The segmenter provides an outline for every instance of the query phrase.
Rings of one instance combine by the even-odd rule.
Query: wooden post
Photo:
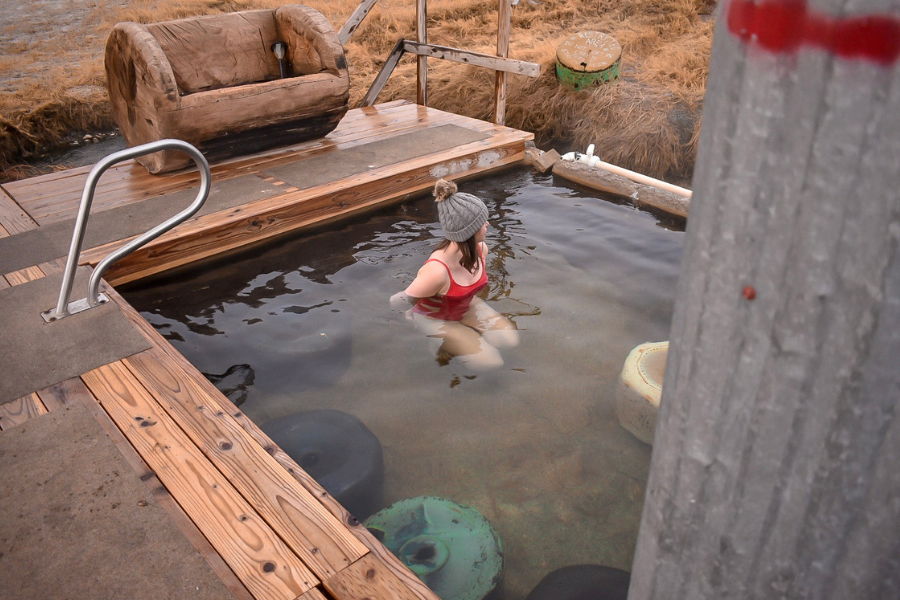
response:
[[[506,58],[509,56],[509,48],[511,21],[511,7],[510,0],[499,0],[498,29],[497,54],[499,57]],[[494,118],[495,123],[501,125],[505,125],[506,94],[507,90],[506,85],[506,73],[501,71],[496,71],[495,95]]]
[[[683,598],[792,599],[900,598],[900,248],[900,0],[806,2],[730,0],[719,6],[684,261],[677,291],[670,348],[647,493],[632,574],[630,600]]]
[[[417,103],[423,106],[427,106],[427,56],[417,55]],[[423,44],[427,44],[427,0],[416,0],[417,30],[417,41]]]

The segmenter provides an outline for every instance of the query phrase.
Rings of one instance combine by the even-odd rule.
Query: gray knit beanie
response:
[[[439,219],[445,233],[446,238],[455,242],[464,242],[473,236],[488,220],[488,210],[482,200],[475,196],[467,193],[457,192],[457,187],[455,183],[439,179],[435,185],[434,194],[437,203]]]

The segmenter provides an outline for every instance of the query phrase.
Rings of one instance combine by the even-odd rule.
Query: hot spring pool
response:
[[[478,509],[499,532],[505,554],[504,589],[507,599],[520,600],[551,570],[571,564],[596,563],[630,571],[649,467],[650,449],[618,425],[613,402],[617,377],[630,350],[642,342],[668,340],[674,293],[685,235],[648,213],[601,199],[596,193],[572,189],[553,177],[516,170],[460,185],[460,190],[483,197],[491,213],[488,234],[490,283],[483,298],[517,324],[522,336],[519,348],[503,351],[505,366],[487,373],[470,372],[455,359],[432,354],[426,339],[405,317],[389,310],[388,297],[407,286],[441,234],[432,198],[424,197],[320,232],[307,234],[123,288],[121,293],[181,352],[260,425],[286,414],[331,407],[357,416],[381,440],[385,461],[384,505],[415,496],[438,496]]]

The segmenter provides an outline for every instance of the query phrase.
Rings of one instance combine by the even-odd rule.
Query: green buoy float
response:
[[[627,358],[620,376],[616,396],[616,412],[621,425],[641,441],[652,445],[661,395],[669,346],[669,341],[642,344],[633,349]]]
[[[604,32],[588,31],[575,34],[567,38],[558,46],[556,69],[558,81],[575,90],[583,90],[616,80],[619,76],[622,48],[616,39]]]
[[[482,600],[498,586],[502,577],[503,557],[500,539],[490,523],[476,510],[445,499],[430,497],[417,497],[399,501],[368,518],[364,524],[378,539],[443,600]]]

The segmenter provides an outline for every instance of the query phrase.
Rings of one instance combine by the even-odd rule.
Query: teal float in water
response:
[[[463,506],[449,500],[431,497],[416,497],[400,501],[368,518],[364,524],[377,538],[443,600],[482,600],[499,585],[502,576],[503,558],[501,542],[496,532],[487,520],[475,509]]]

